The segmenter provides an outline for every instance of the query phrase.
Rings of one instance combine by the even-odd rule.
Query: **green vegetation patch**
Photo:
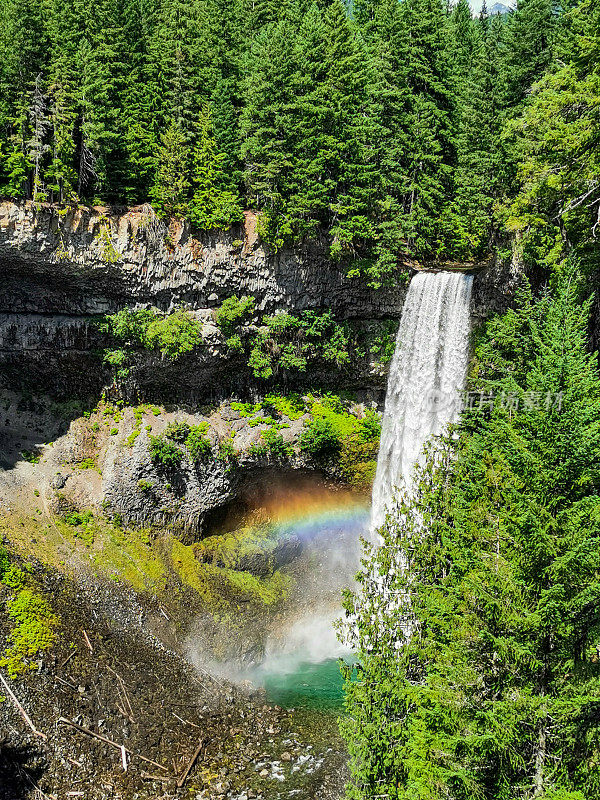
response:
[[[116,525],[105,525],[92,554],[93,561],[109,577],[120,580],[130,585],[137,591],[146,591],[159,592],[164,590],[167,576],[165,566],[162,559],[157,551],[148,531],[141,529],[126,529]]]
[[[10,677],[13,678],[37,667],[32,662],[39,654],[51,648],[56,642],[59,619],[53,611],[49,602],[33,585],[32,579],[27,570],[19,567],[11,562],[7,549],[0,546],[0,583],[8,590],[9,596],[5,604],[7,616],[13,626],[7,638],[7,645],[0,659],[0,667],[5,667]]]
[[[101,330],[111,336],[119,346],[106,348],[103,352],[104,363],[112,367],[115,380],[127,378],[137,352],[144,350],[158,352],[165,360],[176,361],[202,343],[201,325],[191,314],[180,309],[169,314],[165,314],[156,309],[135,309],[125,308],[112,315],[107,315],[100,324]]]
[[[209,427],[208,422],[203,422],[197,425],[191,425],[186,422],[170,422],[163,434],[149,437],[149,452],[155,465],[167,469],[176,469],[181,463],[185,453],[184,446],[192,462],[204,462],[212,455],[212,444],[206,435]],[[227,449],[230,443],[224,441],[217,454],[217,458],[227,461],[234,456],[238,455],[231,444],[231,450]]]
[[[269,560],[277,544],[277,540],[273,534],[273,530],[266,526],[244,528],[225,534],[207,537],[195,545],[195,554],[200,561],[231,569],[248,570],[253,564],[255,558],[257,562],[262,559],[265,565],[259,569],[261,573],[265,572],[272,573],[274,569],[273,563]]]
[[[186,437],[185,442],[187,448],[191,459],[196,462],[208,459],[212,453],[212,445],[206,434],[208,430],[208,423],[206,422],[197,425],[190,425],[188,433]]]
[[[327,395],[318,399],[311,397],[310,407],[311,419],[305,426],[300,438],[300,450],[316,460],[338,457],[341,473],[347,483],[355,488],[363,490],[370,488],[375,472],[381,428],[379,416],[374,410],[368,410],[361,416],[351,413],[341,398],[333,395]]]
[[[253,544],[248,539],[241,547],[239,540],[226,539],[224,543],[192,545],[184,545],[179,540],[173,539],[171,555],[174,569],[182,582],[196,591],[209,610],[214,612],[227,611],[241,603],[251,602],[261,606],[271,606],[285,599],[291,589],[292,579],[276,570],[262,577],[255,575],[250,572],[205,562],[202,557],[223,558],[232,564],[245,548],[246,553],[251,552]]]
[[[256,457],[265,458],[279,462],[288,460],[293,454],[293,446],[285,442],[282,435],[274,427],[270,427],[261,433],[261,439],[260,443],[255,443],[250,446],[248,453]]]
[[[157,466],[166,469],[173,469],[179,466],[184,455],[182,449],[165,434],[149,437],[149,450],[153,463]]]
[[[284,442],[280,429],[290,426],[287,420],[296,421],[305,415],[309,417],[303,428],[299,441],[299,450],[316,461],[338,459],[341,476],[351,486],[362,491],[370,489],[375,473],[381,427],[379,414],[370,408],[363,412],[352,407],[351,401],[331,393],[319,395],[309,394],[303,397],[299,394],[281,395],[270,393],[259,403],[232,403],[231,408],[247,419],[250,426],[265,425],[268,429],[262,432],[260,440],[249,447],[248,454],[260,458],[267,458],[277,461],[289,459],[293,454],[293,446]]]
[[[245,295],[240,298],[234,295],[226,299],[215,313],[215,319],[216,323],[226,338],[232,337],[239,326],[249,321],[253,315],[255,310],[255,301],[253,297]]]
[[[249,296],[238,297],[234,295],[226,299],[215,313],[215,320],[225,337],[230,350],[246,354],[247,362],[255,377],[268,380],[281,374],[304,373],[309,366],[322,362],[340,368],[350,361],[350,346],[351,332],[347,323],[337,322],[330,310],[319,314],[311,310],[303,311],[298,316],[286,312],[262,316],[261,327],[250,331],[241,327],[248,323],[255,312],[255,300]]]

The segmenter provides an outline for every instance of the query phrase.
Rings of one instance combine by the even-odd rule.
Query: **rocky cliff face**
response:
[[[325,240],[273,253],[258,239],[255,216],[247,211],[244,223],[229,230],[193,236],[188,224],[176,221],[167,226],[146,206],[129,209],[34,207],[31,203],[19,204],[4,202],[0,206],[0,382],[11,388],[45,391],[64,400],[77,396],[92,400],[110,379],[97,353],[105,343],[94,321],[125,306],[156,307],[164,311],[182,306],[194,312],[203,324],[204,346],[174,366],[148,353],[138,364],[136,391],[151,399],[175,402],[198,402],[260,390],[240,357],[228,352],[223,339],[213,322],[212,312],[230,295],[253,295],[258,312],[317,310],[331,309],[338,320],[345,320],[362,336],[376,335],[381,325],[399,318],[406,288],[405,284],[380,290],[369,289],[360,280],[347,277],[346,265],[330,261]],[[344,370],[329,369],[305,376],[308,383],[325,387],[367,392],[371,398],[381,394],[385,384],[385,370],[366,352],[356,352]],[[476,276],[473,304],[476,319],[505,307],[520,274],[518,265],[490,264]]]
[[[247,211],[245,223],[227,231],[193,236],[187,223],[174,222],[167,228],[146,205],[119,213],[101,209],[34,209],[31,204],[17,205],[5,202],[0,204],[0,267],[4,278],[2,288],[2,309],[16,313],[88,315],[104,313],[126,304],[152,304],[164,310],[183,303],[195,308],[213,308],[231,294],[250,294],[256,297],[259,310],[329,308],[342,318],[379,318],[397,315],[403,289],[396,288],[378,292],[367,289],[359,280],[347,278],[344,265],[331,263],[324,242],[272,254],[256,235],[256,217]]]
[[[256,234],[256,218],[248,211],[244,224],[227,231],[194,237],[186,223],[174,222],[168,227],[147,206],[121,211],[103,209],[60,209],[4,202],[0,206],[0,368],[8,386],[45,389],[58,396],[93,395],[108,378],[95,354],[103,342],[93,319],[126,306],[156,307],[166,312],[180,306],[194,311],[204,325],[205,347],[173,368],[150,356],[141,364],[139,382],[161,399],[209,400],[242,390],[250,382],[242,362],[229,354],[212,321],[212,311],[231,295],[253,295],[259,313],[281,310],[331,309],[337,317],[363,328],[376,327],[379,321],[398,317],[404,294],[403,286],[377,292],[346,276],[344,265],[330,262],[325,241],[276,253],[270,252]],[[338,385],[356,388],[382,387],[381,370],[374,370],[367,357],[336,378]],[[322,385],[332,381],[330,371],[311,377]]]

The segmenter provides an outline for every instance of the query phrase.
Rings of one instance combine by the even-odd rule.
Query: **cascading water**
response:
[[[420,272],[412,278],[404,305],[389,375],[376,474],[372,497],[371,527],[374,531],[382,525],[398,488],[411,489],[415,465],[423,459],[423,447],[430,437],[441,433],[448,424],[458,419],[468,360],[470,317],[469,308],[473,276],[448,272]]]
[[[383,523],[397,486],[411,487],[412,471],[422,455],[424,444],[430,436],[441,433],[447,424],[457,419],[461,408],[461,396],[467,369],[470,319],[469,309],[472,277],[459,273],[419,273],[412,279],[404,306],[389,376],[377,469],[372,498],[371,525],[374,530]],[[333,606],[326,595],[328,604],[317,603],[266,643],[265,660],[249,676],[264,686],[271,701],[288,706],[307,705],[339,707],[343,697],[342,682],[336,656],[352,657],[336,640],[332,622],[341,610],[336,596]],[[353,549],[352,542],[358,543],[358,533],[366,532],[369,524],[366,509],[344,510],[339,540],[325,536],[323,541],[315,543],[314,557],[323,561],[318,581],[328,586],[341,576],[348,579],[358,565],[359,552]],[[327,520],[322,532],[334,534],[338,527],[334,520]],[[294,523],[293,531],[300,533],[304,526],[301,520]],[[308,530],[314,529],[314,520],[307,515]]]

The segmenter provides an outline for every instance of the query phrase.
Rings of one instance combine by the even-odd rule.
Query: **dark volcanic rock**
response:
[[[142,354],[132,379],[131,396],[166,402],[204,402],[257,390],[244,359],[230,353],[212,318],[212,310],[233,294],[254,296],[258,312],[330,310],[359,330],[376,327],[378,321],[399,318],[406,286],[375,291],[357,279],[347,278],[345,265],[329,259],[327,239],[274,253],[257,238],[255,214],[248,212],[244,223],[229,230],[193,236],[187,223],[173,223],[168,227],[146,206],[111,213],[106,209],[60,209],[5,202],[0,204],[0,375],[11,388],[48,392],[62,399],[75,396],[92,400],[111,379],[98,354],[106,344],[94,320],[125,306],[156,307],[166,312],[182,305],[194,311],[203,326],[204,345],[174,364],[150,354]],[[328,387],[382,390],[385,379],[365,355],[352,354],[352,363],[344,370],[323,369],[305,377],[307,383]]]

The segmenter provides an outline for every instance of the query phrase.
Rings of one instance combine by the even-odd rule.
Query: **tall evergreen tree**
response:
[[[494,208],[501,197],[507,180],[503,170],[506,161],[501,134],[505,111],[503,104],[505,96],[502,68],[502,49],[504,26],[498,15],[477,32],[475,61],[467,81],[463,84],[457,111],[457,163],[455,171],[455,197],[448,207],[447,234],[453,254],[461,258],[484,256],[492,248],[494,232],[497,227]]]
[[[158,85],[158,75],[150,54],[150,43],[153,39],[157,16],[159,0],[125,0],[121,9],[121,27],[124,40],[128,45],[124,60],[126,73],[122,78],[119,90],[122,108],[120,123],[122,134],[120,145],[120,164],[115,166],[115,181],[119,184],[122,196],[129,202],[138,202],[147,200],[155,173],[162,105]]]
[[[375,17],[369,28],[370,33],[367,39],[369,62],[368,94],[369,110],[373,128],[372,149],[378,198],[376,206],[377,230],[372,259],[363,262],[360,271],[375,286],[396,274],[399,256],[407,250],[402,222],[404,197],[408,189],[410,150],[410,94],[407,71],[407,39],[403,25],[399,3],[394,0],[384,0],[378,6]]]
[[[374,22],[379,8],[381,4],[381,0],[354,0],[352,4],[352,14],[358,25],[364,28],[367,27]]]
[[[294,32],[289,23],[284,20],[267,26],[259,35],[254,43],[248,65],[249,69],[245,84],[245,103],[240,122],[243,139],[241,153],[245,163],[245,177],[250,203],[261,211],[261,229],[264,236],[276,246],[281,246],[287,238],[294,236],[294,221],[289,217],[287,203],[295,166],[294,149],[294,133],[296,100],[293,89],[293,76],[295,71],[294,50],[290,45],[294,38]]]
[[[447,20],[441,0],[406,0],[401,6],[403,23],[409,43],[407,50],[407,71],[410,94],[410,160],[407,166],[408,184],[403,204],[403,226],[409,251],[418,256],[430,257],[444,252],[445,245],[440,217],[452,191],[452,166],[455,160],[455,147],[452,114],[452,97],[449,81],[450,70],[448,56]]]
[[[477,27],[474,25],[468,0],[459,0],[453,9],[450,18],[450,29],[452,36],[450,59],[454,74],[453,87],[456,94],[461,94],[461,87],[468,82],[477,52],[477,40],[476,35]]]
[[[162,126],[172,121],[185,137],[187,144],[192,143],[198,127],[199,111],[203,100],[207,100],[207,88],[203,83],[202,62],[202,40],[199,7],[197,3],[189,3],[182,0],[161,0],[156,16],[156,21],[148,44],[150,68],[160,100],[159,120]]]
[[[170,217],[183,217],[187,213],[190,188],[190,156],[185,135],[179,129],[175,123],[171,123],[161,137],[161,144],[158,155],[158,167],[154,184],[151,189],[151,198],[160,215]]]
[[[36,79],[32,102],[29,110],[31,137],[26,144],[27,150],[27,157],[33,168],[32,199],[37,202],[47,199],[44,189],[43,178],[43,164],[45,156],[51,147],[47,142],[50,125],[41,72]]]
[[[508,227],[519,234],[521,257],[528,266],[544,260],[549,263],[561,257],[561,253],[576,248],[586,268],[591,271],[600,265],[597,243],[600,232],[600,162],[597,144],[600,134],[598,115],[600,92],[600,70],[595,56],[600,46],[600,28],[595,3],[585,1],[574,12],[574,35],[570,60],[551,72],[536,85],[524,110],[511,124],[509,131],[512,135],[509,140],[518,161],[517,186],[509,207]]]
[[[2,30],[1,37],[2,63],[0,67],[0,129],[3,133],[4,143],[4,158],[3,171],[6,183],[5,190],[16,197],[29,195],[33,188],[33,166],[29,157],[27,143],[32,137],[32,116],[40,106],[41,97],[45,92],[45,80],[48,69],[48,43],[42,5],[31,0],[7,0],[2,7]]]
[[[291,186],[290,205],[296,211],[298,219],[298,233],[302,235],[316,232],[321,224],[326,225],[328,221],[329,204],[336,191],[336,177],[332,159],[336,144],[336,132],[327,84],[327,35],[323,16],[317,6],[313,4],[304,17],[298,33],[294,49],[295,70],[292,81],[292,89],[296,98],[294,115],[295,137],[297,144],[295,167]]]
[[[51,157],[47,172],[48,182],[52,198],[61,202],[72,197],[76,190],[78,179],[76,168],[77,160],[76,127],[79,121],[80,79],[80,50],[82,43],[86,38],[86,31],[84,7],[80,0],[75,0],[65,6],[57,0],[52,0],[49,27],[52,51],[49,88],[52,131]]]
[[[335,139],[329,162],[329,170],[335,185],[334,193],[329,202],[329,208],[333,241],[331,252],[334,257],[360,255],[362,247],[372,239],[375,231],[373,221],[375,195],[374,190],[375,170],[372,146],[374,130],[368,110],[368,75],[365,50],[360,39],[355,36],[342,0],[332,0],[323,17],[326,35],[326,87],[332,112],[331,123]]]
[[[507,76],[508,92],[508,103],[515,105],[522,102],[533,83],[542,77],[551,62],[555,36],[555,23],[552,7],[552,0],[518,0],[516,11],[510,17],[507,32],[507,55],[505,67]]]
[[[212,128],[212,118],[209,106],[205,104],[200,116],[200,130],[199,141],[194,151],[193,164],[192,184],[194,191],[190,202],[188,215],[191,221],[196,227],[207,230],[215,228],[227,228],[234,222],[239,222],[244,218],[238,197],[226,188],[227,182],[223,173],[224,155],[218,151]]]

